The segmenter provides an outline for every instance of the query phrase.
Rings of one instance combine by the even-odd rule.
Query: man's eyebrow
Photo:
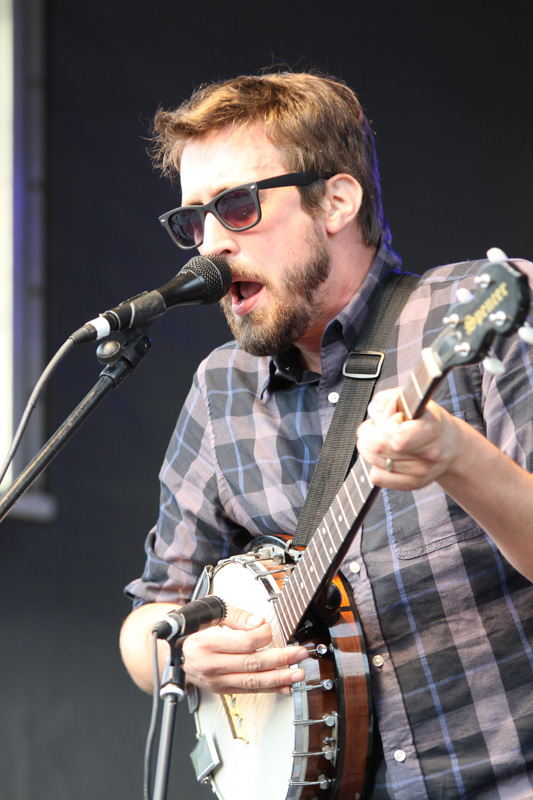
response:
[[[212,195],[208,202],[209,202],[220,194],[231,189],[236,188],[236,185],[225,185],[218,189]],[[194,200],[186,202],[183,201],[183,194],[182,197],[182,206],[200,206],[206,204],[199,201]]]

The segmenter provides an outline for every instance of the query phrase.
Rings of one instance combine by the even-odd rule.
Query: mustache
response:
[[[266,275],[255,268],[246,266],[241,267],[228,261],[232,278],[232,282],[254,282],[262,284],[268,289],[272,290],[274,287],[268,275]]]

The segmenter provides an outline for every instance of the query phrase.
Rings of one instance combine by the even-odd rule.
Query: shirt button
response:
[[[355,574],[359,573],[361,568],[360,567],[359,563],[356,561],[354,561],[350,563],[350,571]]]
[[[382,656],[381,655],[377,655],[372,658],[372,662],[375,667],[381,668],[384,664],[384,660]]]
[[[406,758],[406,754],[404,750],[403,749],[399,749],[395,751],[393,755],[394,759],[398,762],[404,762]]]
[[[328,398],[329,402],[333,404],[337,403],[339,399],[339,393],[334,391],[329,393]]]

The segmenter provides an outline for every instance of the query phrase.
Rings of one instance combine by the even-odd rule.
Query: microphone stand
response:
[[[0,523],[4,519],[18,499],[33,483],[75,433],[110,390],[116,388],[138,365],[151,346],[150,338],[140,329],[133,328],[125,332],[125,343],[112,340],[105,341],[96,349],[99,362],[107,364],[95,385],[13,483],[0,500]]]
[[[162,679],[160,695],[163,700],[163,711],[161,721],[160,738],[152,800],[166,800],[170,770],[170,761],[173,741],[177,704],[186,696],[185,685],[185,675],[182,665],[182,643],[185,639],[181,638],[170,643],[170,657]]]

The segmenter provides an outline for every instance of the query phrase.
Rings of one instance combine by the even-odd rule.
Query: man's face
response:
[[[329,319],[324,306],[324,285],[329,275],[329,260],[323,233],[318,223],[302,210],[299,191],[296,187],[279,187],[258,192],[263,216],[257,226],[242,232],[229,231],[211,214],[206,215],[203,244],[198,248],[203,255],[220,255],[226,259],[232,270],[233,285],[221,304],[233,334],[243,348],[255,355],[272,355],[286,350],[291,344],[308,339],[318,339]],[[204,204],[224,189],[290,172],[282,163],[278,149],[264,137],[261,128],[239,129],[225,129],[208,137],[193,141],[184,148],[181,165],[182,205]]]

